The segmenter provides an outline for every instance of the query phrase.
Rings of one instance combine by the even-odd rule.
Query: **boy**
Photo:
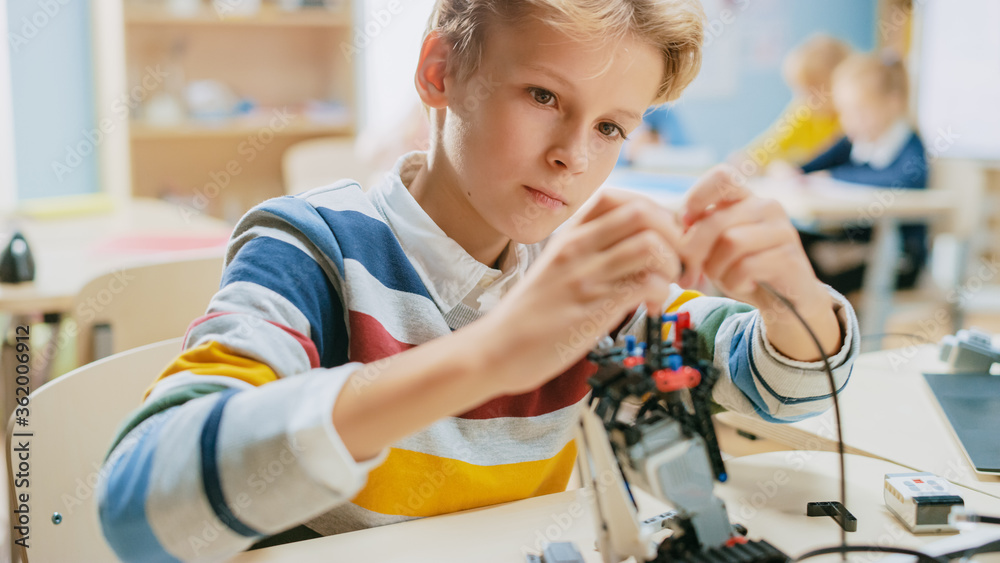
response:
[[[825,172],[837,180],[887,188],[926,189],[928,180],[928,165],[924,147],[918,135],[906,120],[908,101],[908,78],[902,61],[892,56],[884,59],[873,55],[857,54],[847,59],[834,73],[833,97],[845,135],[834,146],[802,167],[804,173]],[[843,293],[853,292],[862,286],[866,264],[834,264],[832,260],[824,261],[820,256],[833,255],[830,247],[825,254],[815,244],[833,244],[837,242],[866,243],[872,238],[870,227],[854,226],[840,233],[803,234],[803,241],[821,280]],[[918,223],[901,225],[900,230],[903,261],[898,265],[896,287],[903,289],[914,287],[927,258],[927,225]],[[847,249],[841,244],[838,249],[843,252]]]
[[[594,368],[582,358],[603,334],[642,333],[646,302],[691,312],[705,350],[725,373],[713,394],[722,405],[775,420],[795,420],[823,410],[829,395],[817,352],[790,312],[776,305],[755,282],[766,281],[795,301],[831,356],[839,387],[846,381],[859,342],[855,316],[845,301],[817,282],[788,220],[775,203],[758,200],[717,171],[695,187],[681,218],[641,197],[612,191],[584,204],[613,169],[621,143],[651,104],[675,98],[698,71],[703,16],[696,1],[628,0],[581,4],[561,0],[501,2],[440,0],[421,49],[415,84],[432,117],[431,151],[405,155],[383,182],[366,193],[349,180],[299,196],[271,200],[248,213],[234,232],[222,285],[205,316],[191,324],[183,354],[160,377],[109,456],[98,495],[103,532],[122,560],[214,559],[229,556],[264,538],[306,522],[275,541],[329,534],[563,491],[576,458],[571,432]],[[673,281],[694,281],[704,272],[729,294],[758,307],[683,291]]]

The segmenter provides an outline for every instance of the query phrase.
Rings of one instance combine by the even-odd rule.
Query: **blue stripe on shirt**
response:
[[[304,199],[290,196],[270,200],[261,205],[258,209],[276,216],[287,222],[306,236],[319,250],[335,264],[342,277],[344,273],[344,259],[351,259],[358,262],[387,288],[411,293],[431,299],[429,293],[408,259],[391,229],[386,223],[360,212],[351,210],[340,211],[323,207],[316,208]]]
[[[143,433],[133,450],[119,457],[107,471],[98,509],[102,530],[109,544],[120,559],[125,562],[136,561],[160,563],[174,563],[179,561],[164,549],[152,529],[145,511],[153,460],[159,433],[163,427],[175,414],[175,409],[170,409],[149,419],[130,433],[130,437],[139,432]]]
[[[225,287],[231,283],[241,281],[253,283],[272,290],[288,299],[306,318],[310,326],[310,337],[315,346],[323,368],[341,365],[347,361],[347,332],[342,302],[327,275],[315,260],[295,246],[273,238],[262,236],[253,239],[241,247],[224,272],[221,286]]]
[[[207,500],[218,518],[233,531],[245,537],[259,537],[265,535],[250,527],[236,516],[226,502],[222,487],[218,462],[218,432],[225,404],[239,391],[233,390],[218,392],[218,397],[203,426],[200,441],[203,485]]]
[[[795,422],[818,415],[821,411],[781,418],[771,415],[767,404],[759,392],[755,382],[756,367],[753,360],[751,343],[753,336],[756,318],[747,328],[736,332],[731,343],[728,363],[732,381],[748,399],[754,408],[755,412],[763,419],[770,422],[786,423]],[[765,384],[765,388],[774,394],[770,387]]]
[[[754,376],[770,394],[782,404],[791,405],[818,401],[833,398],[831,393],[818,396],[802,397],[788,397],[780,395],[775,391],[770,386],[761,375],[754,361],[752,353],[750,355],[750,365]],[[838,395],[845,388],[850,378],[850,374],[853,370],[853,366],[844,382],[837,390]],[[826,377],[825,369],[821,374]]]
[[[428,291],[403,250],[395,235],[387,224],[356,211],[337,211],[326,208],[319,208],[319,213],[333,231],[337,233],[337,241],[345,259],[351,259],[361,263],[368,272],[386,287],[394,290],[411,293],[431,299]]]
[[[303,199],[293,196],[286,196],[269,200],[261,204],[257,209],[282,219],[304,235],[311,243],[316,245],[322,254],[332,261],[343,278],[344,272],[343,256],[336,238],[322,218],[316,208]]]

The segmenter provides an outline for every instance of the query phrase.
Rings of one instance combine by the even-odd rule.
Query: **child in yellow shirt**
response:
[[[784,161],[796,165],[804,164],[829,147],[842,135],[831,95],[831,77],[835,68],[850,54],[851,48],[840,40],[828,35],[819,34],[811,37],[792,51],[786,58],[783,65],[784,78],[793,91],[793,100],[769,129],[739,154],[738,158],[742,163],[746,158],[755,163],[757,171],[764,171],[775,161]]]

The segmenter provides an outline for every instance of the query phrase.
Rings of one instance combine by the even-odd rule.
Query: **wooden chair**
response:
[[[223,258],[219,256],[206,257],[139,266],[101,276],[88,283],[78,294],[71,310],[77,325],[77,347],[78,365],[82,365],[109,355],[151,343],[184,335],[189,324],[206,311],[208,303],[219,288],[223,267]]]
[[[125,417],[139,405],[143,393],[159,372],[180,353],[182,338],[175,338],[114,355],[79,368],[42,386],[29,395],[27,426],[17,424],[19,415],[16,411],[8,422],[6,434],[6,453],[13,542],[21,537],[16,528],[25,503],[29,511],[27,549],[12,542],[12,559],[19,555],[23,561],[117,561],[100,529],[95,493],[98,475],[108,447]],[[21,470],[29,474],[27,484],[15,487]],[[28,450],[27,469],[19,466],[25,443]],[[27,495],[27,502],[22,504],[20,495]]]
[[[349,178],[360,182],[362,186],[366,187],[372,173],[356,152],[354,137],[328,137],[303,141],[288,148],[282,156],[282,170],[286,194],[293,195],[335,182],[340,179]]]

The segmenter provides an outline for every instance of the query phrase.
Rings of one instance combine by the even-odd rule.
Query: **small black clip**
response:
[[[15,232],[9,243],[0,252],[0,283],[17,283],[33,281],[35,276],[35,264],[31,251],[25,238],[21,233]]]
[[[845,530],[849,532],[853,532],[857,530],[857,519],[854,515],[850,513],[844,505],[838,501],[826,501],[822,502],[811,502],[807,504],[807,516],[830,516]]]

